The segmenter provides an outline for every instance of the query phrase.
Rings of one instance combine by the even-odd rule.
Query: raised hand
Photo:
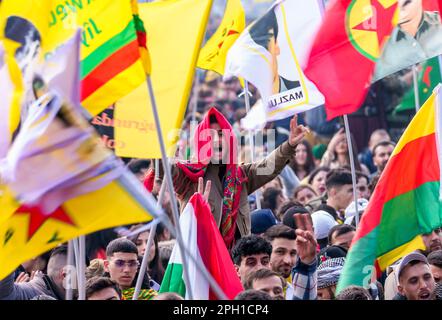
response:
[[[328,145],[328,151],[332,153],[334,152],[336,145],[340,142],[347,139],[345,133],[344,128],[340,128],[335,134],[330,141]]]
[[[209,197],[211,189],[211,182],[212,181],[208,180],[204,189],[204,181],[202,177],[201,176],[198,180],[198,190],[197,192],[201,194],[206,202],[208,202]]]
[[[296,250],[299,257],[301,261],[305,264],[309,264],[313,263],[316,259],[316,254],[317,242],[314,236],[312,220],[310,214],[294,214],[295,223],[298,228],[296,230]]]
[[[304,138],[306,134],[310,132],[310,130],[302,125],[298,125],[297,122],[297,115],[295,114],[291,120],[290,123],[290,131],[288,143],[290,144],[290,146],[294,147],[301,142]]]
[[[16,277],[15,283],[22,283],[29,282],[30,280],[30,278],[28,274],[24,272],[21,272],[17,278]]]

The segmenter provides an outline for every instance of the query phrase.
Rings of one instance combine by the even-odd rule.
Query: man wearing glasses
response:
[[[106,249],[106,256],[107,258],[104,262],[105,271],[109,274],[110,279],[115,281],[119,286],[122,292],[122,300],[131,300],[134,293],[134,284],[138,269],[139,269],[138,252],[136,245],[131,241],[125,238],[118,238],[109,243]],[[138,297],[138,300],[149,300],[158,294],[152,289],[142,289]]]

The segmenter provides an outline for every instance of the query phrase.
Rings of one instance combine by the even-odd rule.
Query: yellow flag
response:
[[[81,62],[80,77],[82,81],[81,100],[82,104],[91,114],[95,115],[136,88],[145,81],[145,73],[141,59],[136,27],[142,25],[134,17],[133,7],[130,0],[78,0],[74,1],[58,0],[3,0],[0,17],[0,36],[14,41],[20,44],[16,57],[20,66],[31,61],[33,49],[39,45],[42,49],[42,56],[47,57],[74,35],[78,29],[82,28]]]
[[[162,134],[165,140],[168,156],[174,155],[176,143],[178,139],[177,129],[181,128],[191,88],[199,51],[210,12],[212,0],[169,0],[139,5],[139,14],[145,25],[149,39],[148,43],[152,66],[151,75],[162,128]],[[114,119],[116,153],[120,156],[140,158],[161,158],[161,154],[147,90],[147,86],[144,84],[116,104]]]
[[[227,52],[239,36],[244,29],[246,21],[243,7],[240,0],[228,0],[227,3],[223,20],[217,30],[201,50],[198,61],[197,67],[203,69],[215,71],[220,74],[224,74],[225,65]]]
[[[105,146],[99,143],[99,138],[77,109],[50,97],[43,103],[33,109],[9,150],[7,161],[2,165],[0,187],[0,280],[11,273],[20,264],[62,243],[79,236],[107,228],[152,220],[153,216],[146,211],[155,207],[153,197],[147,193],[141,183],[131,174],[126,171],[124,167]]]
[[[130,194],[122,185],[115,181],[94,192],[83,195],[68,201],[50,215],[45,215],[36,207],[19,205],[11,194],[7,192],[0,198],[0,279],[2,279],[12,272],[18,265],[47,251],[59,244],[85,234],[112,227],[152,220],[152,216],[148,214],[144,209]]]
[[[2,93],[2,98],[0,101],[0,158],[5,157],[15,131],[18,128],[20,120],[20,109],[24,91],[24,87],[21,72],[15,60],[7,53],[3,52],[4,56],[3,58],[4,64],[0,69],[0,89]],[[3,40],[0,46],[5,47],[8,51],[8,42]]]

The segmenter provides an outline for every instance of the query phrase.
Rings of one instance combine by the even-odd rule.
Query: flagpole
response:
[[[413,65],[412,67],[413,81],[414,90],[415,102],[415,106],[416,114],[419,110],[420,106],[419,96],[418,79],[417,65]]]
[[[193,94],[192,112],[191,121],[195,123],[198,104],[199,85],[200,84],[199,82],[198,69],[196,69],[195,74],[195,80]]]
[[[83,235],[78,238],[79,246],[79,258],[78,256],[79,264],[78,286],[78,300],[86,300],[85,281],[86,283],[85,274],[85,267],[86,263],[85,258],[85,236]]]
[[[348,116],[346,113],[344,116],[343,114],[345,129],[347,142],[350,161],[351,172],[352,178],[353,192],[355,207],[355,211],[356,227],[358,226],[359,222],[359,217],[358,204],[357,200],[358,200],[356,187],[357,183],[356,176],[354,159],[353,154],[353,149],[348,120]]]
[[[187,258],[184,254],[184,250],[183,245],[181,231],[179,225],[179,215],[176,198],[174,190],[173,183],[169,161],[167,157],[164,141],[162,134],[161,125],[160,121],[152,84],[151,77],[147,74],[147,81],[148,89],[152,107],[155,123],[156,128],[162,156],[162,162],[164,171],[164,175],[171,199],[171,205],[176,228],[177,238],[179,246],[183,261],[183,263],[186,267],[183,268],[184,280],[188,294],[190,300],[193,300],[193,296],[191,288],[189,273],[187,266]]]
[[[255,151],[254,136],[252,130],[248,130],[249,139],[249,143],[251,151],[251,163],[255,162]],[[244,93],[245,100],[246,112],[249,113],[250,109],[250,104],[249,89],[248,82],[249,81],[245,80]],[[256,208],[260,210],[261,208],[260,195],[261,197],[260,193],[259,189],[255,191],[256,204]]]
[[[139,270],[139,273],[136,284],[133,299],[131,300],[137,300],[138,296],[140,292],[142,283],[144,279],[144,276],[148,266],[148,259],[150,248],[153,242],[157,227],[157,223],[154,223],[151,228],[148,240],[143,257],[142,263]],[[166,188],[166,184],[164,181],[161,186],[158,199],[158,203],[157,203],[160,208],[163,200]]]
[[[78,285],[79,277],[79,271],[80,267],[79,260],[79,249],[78,238],[76,238],[71,241],[73,242],[74,254],[75,268],[77,276],[77,283]]]
[[[74,266],[74,257],[73,244],[73,240],[70,240],[68,243],[67,259],[68,273],[67,279],[65,284],[66,290],[66,294],[65,299],[68,300],[73,300],[73,287],[72,270]]]
[[[159,171],[160,173],[159,164],[159,159],[155,159],[155,179],[154,183],[155,185],[155,181],[159,178]]]
[[[195,264],[198,270],[209,283],[209,284],[219,299],[228,300],[228,299],[217,283],[208,271],[204,264],[201,264],[184,244],[183,240],[178,235],[174,226],[168,216],[164,213],[162,208],[158,206],[152,195],[144,190],[146,189],[140,189],[140,183],[127,169],[117,181],[130,192],[132,196],[136,199],[145,210],[155,217],[159,219],[171,233],[175,237],[180,249],[183,248],[185,252]]]
[[[182,244],[185,252],[189,257],[190,259],[195,265],[198,270],[209,284],[212,289],[217,297],[221,300],[230,300],[225,294],[219,285],[207,269],[204,263],[200,263],[193,254],[188,248],[188,247]],[[165,216],[163,221],[162,221],[166,228],[170,230],[171,234],[176,237],[177,242],[182,241],[182,239],[179,240],[176,233],[176,229],[173,226],[169,218]],[[187,287],[186,290],[187,292]]]

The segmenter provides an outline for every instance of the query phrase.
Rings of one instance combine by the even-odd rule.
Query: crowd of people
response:
[[[184,151],[187,158],[173,160],[172,171],[175,190],[181,212],[198,187],[198,179],[213,183],[207,200],[244,289],[235,299],[242,300],[313,300],[317,299],[360,300],[401,300],[440,299],[442,295],[439,283],[442,276],[442,233],[440,228],[422,236],[427,250],[413,252],[389,267],[380,278],[374,279],[363,287],[351,286],[336,295],[336,287],[343,269],[356,229],[378,180],[395,146],[387,131],[383,129],[373,130],[366,147],[360,154],[354,153],[357,182],[358,213],[355,208],[349,154],[349,143],[356,144],[353,140],[349,142],[343,129],[337,123],[333,136],[328,140],[306,127],[301,115],[290,119],[282,133],[272,135],[281,141],[273,151],[269,149],[272,126],[265,128],[263,132],[265,142],[257,154],[255,162],[244,161],[244,155],[251,152],[247,135],[242,132],[239,121],[243,115],[242,107],[226,100],[238,101],[237,95],[242,88],[233,80],[223,84],[216,101],[210,93],[201,102],[205,109],[191,116],[200,122],[194,133],[187,132],[184,136],[193,136],[195,148]],[[86,236],[86,298],[90,300],[129,300],[133,298],[136,283],[150,233],[143,225],[132,225],[97,232]],[[60,245],[53,250],[22,264],[16,271],[0,282],[0,299],[25,300],[66,299],[65,281],[67,276],[67,245]],[[138,300],[181,300],[185,298],[176,293],[159,291],[175,242],[169,230],[160,224],[148,253],[148,263]],[[128,163],[128,167],[154,196],[158,197],[164,171],[155,172],[155,160],[134,159]],[[162,205],[166,212],[171,216],[171,195],[166,192]],[[208,129],[212,139],[205,139]],[[202,92],[213,88],[202,86]],[[202,152],[207,142],[211,147]],[[177,144],[182,148],[188,148],[183,144]]]

